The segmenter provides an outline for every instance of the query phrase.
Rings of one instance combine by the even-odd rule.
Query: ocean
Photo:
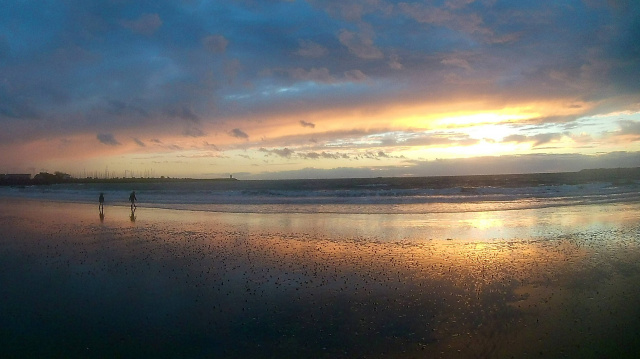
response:
[[[104,193],[107,205],[128,205],[129,193],[135,189],[140,206],[144,207],[183,210],[234,213],[331,213],[354,214],[414,214],[480,212],[612,203],[640,202],[640,171],[636,169],[618,170],[595,170],[567,173],[471,176],[337,179],[237,181],[213,180],[156,180],[148,179],[129,182],[111,181],[0,188],[0,196],[82,203],[97,203],[99,193]]]

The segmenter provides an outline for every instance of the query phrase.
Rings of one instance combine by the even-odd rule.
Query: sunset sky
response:
[[[640,1],[613,0],[538,1],[464,0],[406,2],[385,0],[240,0],[236,1],[158,0],[141,1],[107,0],[31,1],[3,0],[0,9],[0,173],[29,173],[61,171],[77,176],[161,176],[207,178],[233,176],[242,179],[408,176],[572,171],[584,168],[640,166]]]

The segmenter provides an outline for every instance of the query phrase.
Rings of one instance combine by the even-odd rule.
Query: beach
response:
[[[0,306],[0,349],[3,357],[150,357],[185,358],[280,357],[373,358],[580,357],[636,357],[640,352],[640,219],[640,205],[636,202],[595,204],[519,210],[428,214],[257,213],[223,213],[138,207],[133,216],[128,206],[105,205],[104,218],[99,217],[98,205],[6,198],[0,200],[0,255],[2,299]]]

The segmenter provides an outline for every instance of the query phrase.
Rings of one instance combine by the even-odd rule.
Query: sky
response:
[[[226,1],[170,0],[81,0],[53,1],[3,0],[0,9],[0,173],[30,173],[62,171],[77,177],[167,177],[263,179],[451,175],[574,171],[587,168],[640,166],[640,2],[633,0],[506,1],[496,0],[393,1],[389,0],[248,0]]]

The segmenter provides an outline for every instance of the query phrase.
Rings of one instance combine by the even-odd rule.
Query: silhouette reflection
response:
[[[99,217],[101,222],[104,222],[104,203],[105,199],[104,197],[104,193],[100,193],[99,198]]]
[[[136,217],[135,213],[136,209],[134,206],[131,210],[130,217],[131,222],[135,222],[136,221]]]

